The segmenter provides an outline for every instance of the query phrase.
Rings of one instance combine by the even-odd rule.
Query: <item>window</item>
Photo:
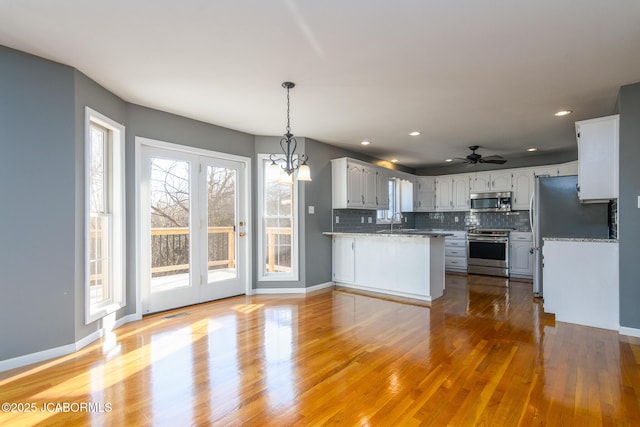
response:
[[[400,211],[400,201],[399,180],[396,178],[389,178],[388,182],[389,188],[389,209],[385,210],[377,210],[377,219],[376,223],[381,224],[399,223],[400,221],[399,215],[393,218],[393,214]]]
[[[124,189],[124,127],[104,116],[86,107],[85,114],[85,251],[85,323],[90,323],[124,306],[125,302],[125,232]]]
[[[270,167],[271,161],[267,155],[261,153],[258,157],[259,195],[259,221],[258,238],[259,242],[258,257],[260,266],[259,279],[265,281],[273,280],[282,281],[289,280],[293,281],[298,280],[297,213],[298,207],[297,196],[297,182],[279,168]]]

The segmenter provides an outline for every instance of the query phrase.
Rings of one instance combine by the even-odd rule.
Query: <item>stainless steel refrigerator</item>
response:
[[[543,238],[548,237],[575,238],[609,238],[608,203],[581,203],[578,198],[577,186],[578,182],[578,176],[565,176],[555,177],[541,176],[536,178],[535,187],[530,206],[530,219],[533,236],[534,268],[533,284],[535,297],[543,297],[543,277],[542,273],[543,265],[542,252]]]

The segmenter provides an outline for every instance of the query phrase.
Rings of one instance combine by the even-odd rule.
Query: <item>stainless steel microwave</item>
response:
[[[472,193],[470,196],[470,212],[506,212],[511,211],[511,206],[512,192],[491,192],[489,193]]]

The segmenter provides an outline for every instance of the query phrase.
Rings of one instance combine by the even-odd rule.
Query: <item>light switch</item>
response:
[[[638,207],[640,210],[640,196],[638,196]]]
[[[368,223],[371,224],[372,222],[372,217],[368,217]]]
[[[339,216],[336,216],[335,219],[335,223],[338,224],[339,222]]]
[[[365,223],[365,221],[364,217],[361,217],[361,223]]]
[[[311,215],[315,214],[315,206],[308,206],[308,213]]]

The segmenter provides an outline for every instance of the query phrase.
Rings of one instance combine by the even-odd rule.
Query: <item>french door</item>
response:
[[[248,278],[246,200],[246,163],[193,152],[163,148],[143,144],[140,148],[140,194],[139,198],[140,232],[140,275],[142,287],[142,313],[146,314],[246,293]]]

